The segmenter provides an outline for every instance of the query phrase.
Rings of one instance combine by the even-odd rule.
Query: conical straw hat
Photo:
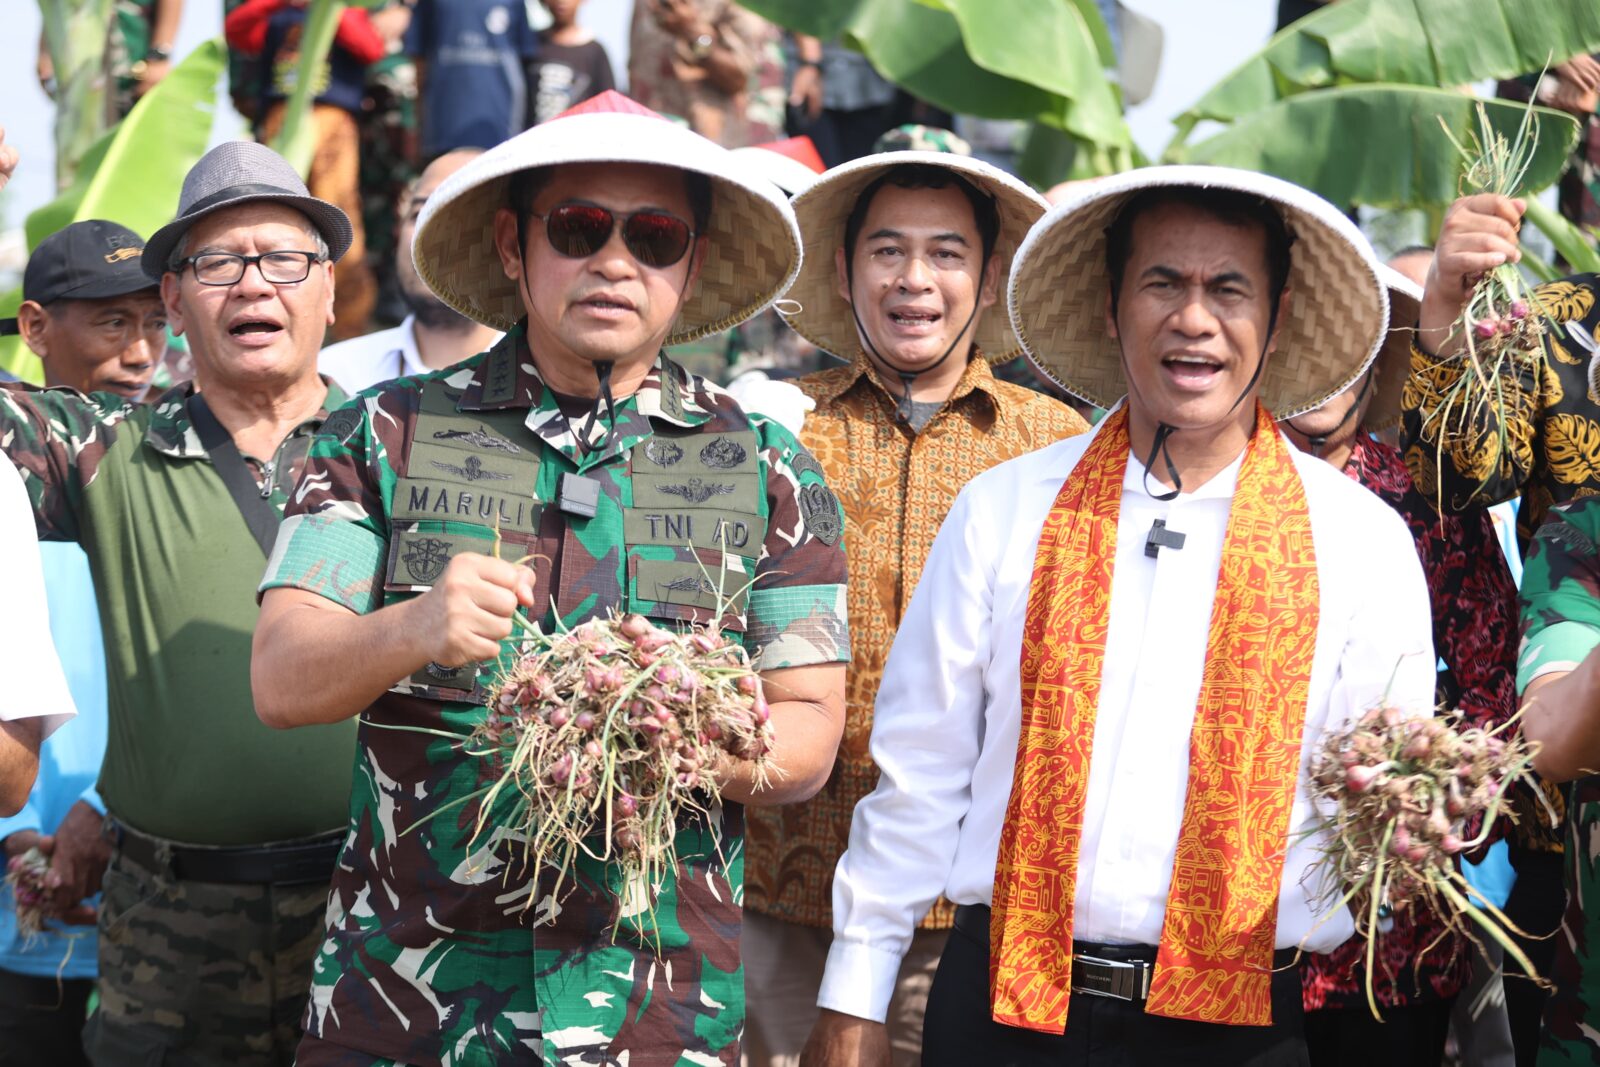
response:
[[[1375,378],[1372,388],[1372,396],[1362,424],[1370,430],[1383,430],[1399,422],[1402,411],[1402,395],[1410,368],[1410,350],[1419,319],[1423,288],[1397,271],[1380,263],[1379,276],[1388,289],[1390,308],[1388,329],[1375,362]]]
[[[909,164],[924,164],[952,171],[995,198],[1001,225],[995,247],[1001,271],[998,291],[1005,291],[1013,259],[1028,230],[1047,211],[1048,203],[1023,182],[981,160],[949,153],[921,151],[891,151],[861,158],[830,169],[792,203],[810,248],[797,278],[780,309],[791,327],[817,347],[849,360],[861,346],[850,304],[839,294],[835,253],[842,243],[847,221],[863,189],[888,169]],[[996,306],[983,316],[973,340],[991,362],[1004,362],[1018,355],[1022,348],[1002,309]]]
[[[1037,369],[1075,396],[1105,409],[1114,405],[1127,391],[1119,347],[1104,329],[1109,289],[1105,232],[1128,199],[1145,190],[1170,187],[1231,190],[1257,196],[1278,208],[1294,240],[1288,282],[1292,291],[1288,315],[1278,325],[1278,344],[1262,373],[1260,400],[1280,420],[1318,407],[1358,378],[1375,357],[1385,337],[1389,315],[1387,290],[1378,277],[1379,264],[1364,236],[1332,204],[1305,189],[1273,177],[1230,168],[1186,165],[1144,168],[1101,180],[1051,209],[1028,234],[1013,268],[1007,301],[1011,322]]]
[[[709,176],[713,186],[711,210],[703,235],[707,240],[706,262],[664,344],[680,344],[735,326],[763,310],[785,291],[801,265],[799,230],[785,196],[752,166],[715,143],[665,119],[615,92],[604,93],[491,149],[448,178],[430,197],[418,222],[413,253],[418,274],[442,301],[474,320],[502,331],[510,328],[526,314],[517,284],[506,277],[492,237],[495,211],[508,205],[511,176],[525,170],[569,164],[609,162],[666,166]]]

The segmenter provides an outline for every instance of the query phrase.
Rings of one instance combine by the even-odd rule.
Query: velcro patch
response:
[[[346,444],[360,430],[364,417],[360,408],[355,406],[347,406],[340,408],[329,415],[318,428],[316,436],[336,439],[340,445]]]

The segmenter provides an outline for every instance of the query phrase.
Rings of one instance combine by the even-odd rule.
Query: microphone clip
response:
[[[1161,547],[1180,551],[1184,546],[1187,536],[1181,532],[1168,529],[1165,519],[1157,519],[1153,521],[1145,546],[1145,555],[1150,558],[1156,558]]]

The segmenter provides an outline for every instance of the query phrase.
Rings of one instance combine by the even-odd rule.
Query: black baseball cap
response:
[[[45,304],[65,299],[87,300],[114,297],[156,288],[157,284],[145,274],[140,263],[146,243],[136,232],[109,220],[92,219],[73,223],[43,240],[30,257],[24,273],[23,299]],[[0,319],[0,335],[18,333],[17,319]]]

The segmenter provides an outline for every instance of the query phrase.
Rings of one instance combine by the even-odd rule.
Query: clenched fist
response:
[[[1496,267],[1521,259],[1518,236],[1526,202],[1492,194],[1479,194],[1458,199],[1446,212],[1425,287],[1419,326],[1422,345],[1443,357],[1460,347],[1461,338],[1448,335],[1482,274]]]
[[[514,612],[533,606],[535,575],[529,567],[475,553],[463,553],[454,557],[432,589],[414,601],[415,625],[430,659],[441,666],[452,668],[491,659],[499,653],[502,641],[512,633]]]

